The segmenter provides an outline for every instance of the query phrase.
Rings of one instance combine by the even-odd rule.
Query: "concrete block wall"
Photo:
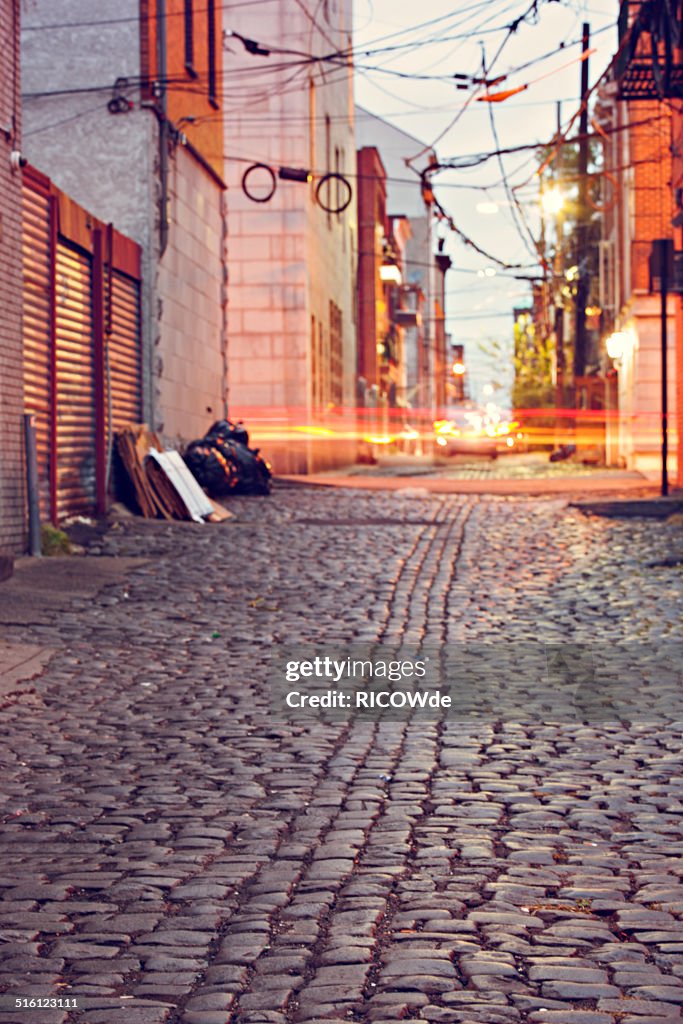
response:
[[[223,238],[221,192],[214,179],[181,145],[175,151],[170,170],[170,228],[168,245],[159,265],[156,284],[159,315],[155,365],[155,391],[156,429],[170,441],[188,441],[202,436],[214,420],[224,416],[226,380],[222,307]]]
[[[21,121],[19,91],[19,0],[0,0],[0,560],[23,549],[25,529],[22,424],[23,402],[23,380],[21,314],[22,273],[21,268],[21,174],[10,167],[10,153],[21,148]]]
[[[278,180],[275,195],[266,203],[254,203],[243,193],[241,181],[250,162],[311,169],[319,178],[338,147],[354,182],[355,158],[353,110],[347,81],[335,73],[329,84],[317,73],[314,88],[304,74],[289,82],[291,71],[267,72],[235,43],[226,54],[225,139],[228,216],[228,350],[230,415],[247,420],[254,442],[262,447],[278,472],[306,472],[328,465],[354,461],[355,445],[341,439],[349,430],[349,421],[337,413],[324,417],[312,408],[311,320],[329,332],[330,301],[342,310],[344,406],[355,404],[356,332],[354,305],[356,242],[354,237],[355,202],[340,216],[328,216],[314,201],[314,184]],[[313,0],[294,5],[286,0],[268,0],[258,8],[225,6],[223,27],[267,44],[286,39],[289,46],[313,53],[347,47],[348,3],[337,4],[328,18]],[[256,191],[264,181],[255,173],[248,185]],[[230,90],[238,72],[240,91],[233,97]]]

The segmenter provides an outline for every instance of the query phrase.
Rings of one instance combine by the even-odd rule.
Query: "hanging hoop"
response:
[[[275,173],[271,167],[262,163],[254,163],[247,168],[244,173],[241,180],[241,186],[244,193],[251,201],[258,203],[265,203],[271,200],[275,193],[277,183]],[[270,183],[268,189],[267,194],[260,196],[256,195],[249,190],[248,183],[249,177],[256,171],[265,171],[270,179]]]
[[[338,214],[346,210],[351,202],[353,193],[349,182],[343,175],[333,172],[323,175],[320,179],[315,190],[315,197],[318,204],[325,212],[332,214]],[[323,185],[334,182],[333,181],[340,183],[345,191],[342,192],[343,199],[336,205],[329,205],[324,202],[321,197],[321,192]]]
[[[597,172],[606,179],[612,187],[612,196],[601,203],[596,203],[588,196],[586,196],[587,205],[596,212],[601,213],[606,213],[611,211],[616,205],[620,195],[620,184],[616,177],[608,171]]]

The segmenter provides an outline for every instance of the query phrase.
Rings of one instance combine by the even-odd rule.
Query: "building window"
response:
[[[334,302],[329,301],[329,318],[327,332],[315,316],[311,316],[311,402],[314,413],[323,415],[334,407],[341,407],[343,400],[343,344],[342,311]]]
[[[184,0],[184,61],[186,70],[192,77],[196,77],[197,73],[194,66],[194,41],[193,4],[193,0]]]
[[[208,42],[208,98],[212,106],[218,107],[217,81],[216,70],[216,31],[215,0],[208,0],[207,5],[208,29],[207,44]]]
[[[311,403],[313,410],[317,410],[320,405],[319,384],[319,359],[317,329],[316,318],[312,314],[311,319]]]
[[[329,308],[329,333],[330,337],[329,354],[329,390],[328,401],[332,406],[341,407],[343,403],[343,343],[342,310],[330,299]]]

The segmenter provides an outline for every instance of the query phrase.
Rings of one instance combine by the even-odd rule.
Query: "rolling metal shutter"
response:
[[[111,332],[108,345],[109,371],[112,419],[113,430],[116,431],[131,423],[138,423],[142,420],[141,396],[140,283],[115,269],[111,277]]]
[[[89,256],[66,244],[60,239],[57,246],[56,263],[56,324],[57,416],[57,512],[60,520],[69,515],[91,513],[96,503],[96,438],[91,275],[91,260]]]
[[[51,393],[51,305],[50,196],[35,189],[25,180],[23,190],[23,228],[22,243],[24,286],[23,290],[24,410],[35,415],[37,445],[40,507],[41,518],[46,521],[51,518],[50,497],[50,439],[52,410]]]

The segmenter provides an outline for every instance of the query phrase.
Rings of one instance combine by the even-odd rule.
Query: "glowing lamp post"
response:
[[[606,342],[606,351],[609,358],[615,361],[620,361],[624,356],[626,349],[626,335],[620,331],[616,331],[607,337]]]
[[[379,271],[381,281],[388,284],[399,285],[402,283],[402,275],[399,265],[394,261],[386,258],[380,266]]]
[[[545,214],[551,216],[556,216],[563,211],[565,203],[565,196],[561,189],[557,186],[553,186],[542,191],[540,197],[541,206]]]

